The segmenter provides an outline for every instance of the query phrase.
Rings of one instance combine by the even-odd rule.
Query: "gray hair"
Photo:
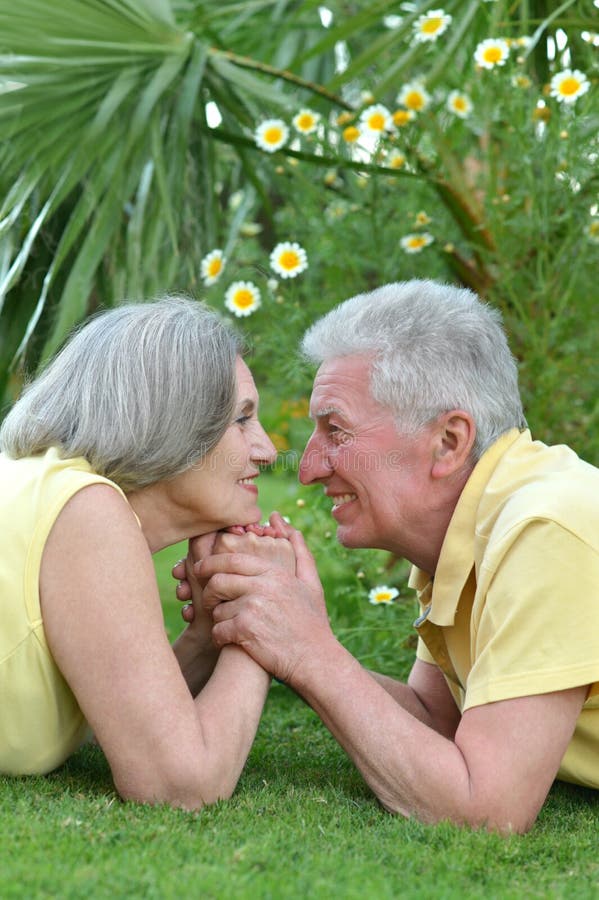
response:
[[[498,311],[485,304],[470,290],[427,280],[413,280],[406,282],[388,284],[368,293],[358,295],[340,304],[314,324],[303,337],[302,349],[306,357],[317,364],[339,357],[357,354],[373,356],[370,388],[373,397],[393,411],[400,431],[413,434],[447,410],[462,409],[472,415],[478,432],[472,453],[475,460],[504,432],[514,427],[526,427],[518,386],[517,365],[510,351]]]
[[[97,315],[75,333],[41,375],[31,383],[9,413],[0,430],[0,448],[14,459],[44,452],[51,446],[58,447],[63,457],[83,456],[97,473],[109,478],[128,491],[177,475],[198,461],[217,443],[231,421],[236,397],[235,360],[241,349],[240,340],[216,314],[197,301],[171,295],[155,302],[126,304]]]

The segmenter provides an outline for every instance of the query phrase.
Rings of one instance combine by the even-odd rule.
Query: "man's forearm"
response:
[[[424,706],[408,686],[394,687],[393,693],[378,680],[391,681],[383,676],[374,677],[338,644],[304,664],[291,685],[314,709],[352,759],[382,804],[391,811],[414,816],[429,822],[447,818],[457,821],[468,821],[469,773],[463,756],[455,744],[437,732],[427,723],[428,715]]]
[[[407,683],[376,672],[370,672],[371,676],[411,715],[440,734],[453,740],[460,720],[460,714],[442,675],[436,666],[416,660]]]

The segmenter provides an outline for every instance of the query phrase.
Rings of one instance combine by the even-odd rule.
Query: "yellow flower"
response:
[[[432,220],[425,211],[421,211],[416,214],[415,219],[415,223],[416,227],[423,227],[431,223]]]
[[[270,264],[272,269],[283,278],[293,278],[300,274],[307,269],[308,265],[307,255],[304,249],[296,242],[283,242],[276,245],[270,256]]]
[[[410,82],[404,85],[397,97],[397,103],[416,113],[424,110],[430,103],[430,96],[420,82]]]
[[[356,126],[351,125],[343,129],[342,136],[346,143],[354,143],[359,139],[361,132]]]
[[[588,91],[590,87],[590,83],[586,75],[578,70],[565,69],[552,77],[550,84],[550,95],[555,98],[560,102],[571,104]]]
[[[280,119],[268,119],[261,123],[257,128],[254,135],[255,142],[260,149],[272,153],[280,149],[286,142],[289,136],[289,130],[286,124]]]
[[[482,68],[491,69],[497,66],[503,66],[509,55],[509,46],[506,40],[501,38],[495,39],[486,39],[479,43],[475,51],[474,57],[477,64]]]
[[[365,109],[360,116],[360,123],[365,131],[372,134],[379,135],[383,134],[391,125],[391,116],[389,110],[381,104],[375,104]]]
[[[209,253],[202,259],[200,269],[202,278],[207,287],[214,284],[219,278],[222,273],[226,261],[223,255],[223,251],[219,249],[215,249]]]
[[[408,109],[397,109],[392,115],[393,124],[398,127],[402,127],[415,118],[415,115],[413,111]]]
[[[512,81],[512,85],[518,88],[522,89],[526,89],[530,87],[532,83],[530,78],[523,74],[518,74],[513,76]]]
[[[468,95],[457,90],[455,90],[450,92],[447,99],[447,109],[460,118],[464,119],[471,115],[473,107],[472,101]]]
[[[385,585],[380,585],[370,590],[368,595],[369,603],[376,605],[387,605],[392,604],[393,600],[399,596],[399,591],[395,588],[391,588]]]
[[[419,234],[409,234],[400,239],[400,244],[406,253],[413,254],[421,252],[424,248],[433,242],[433,237],[427,232],[423,232]]]
[[[344,111],[337,117],[336,122],[339,127],[343,126],[351,122],[354,117],[354,113],[348,111]]]
[[[445,13],[443,9],[429,10],[426,14],[420,16],[414,23],[414,39],[418,42],[427,42],[436,41],[439,36],[444,33],[452,20],[452,16]]]
[[[227,290],[225,296],[225,307],[238,317],[247,317],[258,309],[261,304],[260,293],[258,289],[252,282],[240,281],[231,284]]]
[[[306,108],[299,111],[292,121],[293,125],[298,132],[308,135],[316,131],[320,120],[320,114]]]
[[[387,167],[393,169],[400,169],[405,165],[406,161],[406,157],[402,152],[398,150],[393,150],[389,155],[387,161]]]

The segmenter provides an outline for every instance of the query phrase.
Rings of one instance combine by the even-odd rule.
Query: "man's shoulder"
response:
[[[488,531],[503,532],[535,520],[549,521],[583,536],[588,534],[595,541],[599,535],[599,469],[582,460],[566,445],[551,446],[529,439],[511,446],[496,468],[481,499],[479,522],[486,523]]]

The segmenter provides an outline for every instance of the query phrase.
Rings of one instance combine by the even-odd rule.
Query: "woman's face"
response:
[[[251,372],[242,359],[238,357],[236,365],[237,396],[233,420],[217,445],[201,460],[169,482],[170,500],[178,505],[182,513],[186,512],[193,518],[189,525],[191,534],[202,534],[236,524],[244,525],[258,522],[261,516],[256,482],[261,466],[274,462],[277,451],[258,421],[258,395]]]

